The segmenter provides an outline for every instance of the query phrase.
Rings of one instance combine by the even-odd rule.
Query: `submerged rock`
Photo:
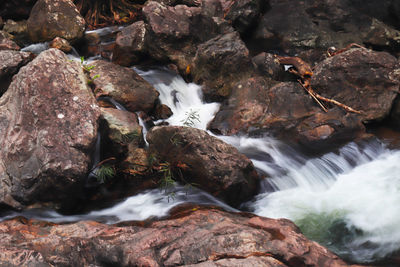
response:
[[[195,128],[172,126],[166,126],[164,127],[154,127],[147,135],[147,139],[149,143],[151,152],[155,153],[156,158],[162,161],[167,161],[172,169],[176,167],[180,168],[183,177],[176,176],[176,179],[183,178],[183,180],[197,185],[204,190],[224,200],[231,205],[236,206],[253,196],[257,192],[260,179],[251,161],[245,156],[239,153],[237,149],[215,137],[211,136],[204,131]]]
[[[95,88],[96,96],[108,96],[125,106],[125,108],[132,112],[141,111],[148,113],[152,111],[155,107],[159,94],[152,85],[151,85],[137,74],[134,70],[101,60],[97,60],[89,64],[94,67],[90,72],[90,76],[93,82]]]
[[[8,50],[0,50],[0,96],[6,91],[11,81],[12,76],[18,72],[20,68],[30,62],[34,57],[33,53]]]
[[[85,21],[71,0],[38,0],[32,9],[27,23],[28,31],[30,38],[32,42],[39,42],[50,41],[56,37],[60,37],[72,42],[75,41],[83,36],[85,28]]]
[[[305,238],[293,223],[285,219],[270,219],[244,213],[230,213],[211,208],[190,207],[176,212],[170,219],[152,222],[134,223],[124,223],[120,225],[109,225],[88,221],[61,225],[19,218],[0,223],[0,244],[1,248],[0,264],[7,266],[58,266],[62,265],[85,266],[243,266],[312,266],[316,267],[325,266],[339,267],[349,266],[337,256],[320,245]]]
[[[50,49],[43,52],[34,60],[26,66],[20,69],[19,73],[15,76],[8,90],[0,99],[0,143],[2,148],[0,152],[0,184],[1,190],[0,203],[14,207],[41,201],[67,201],[79,195],[79,189],[86,177],[91,159],[90,154],[97,136],[98,121],[100,114],[95,100],[88,87],[85,75],[80,64],[69,60],[64,53],[56,49]]]

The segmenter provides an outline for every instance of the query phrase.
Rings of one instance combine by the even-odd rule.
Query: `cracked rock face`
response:
[[[0,243],[1,249],[0,264],[6,266],[60,266],[66,265],[79,266],[224,266],[336,266],[349,266],[335,255],[320,245],[305,238],[293,223],[285,219],[270,219],[248,214],[230,213],[216,209],[192,206],[175,211],[175,215],[168,219],[149,223],[126,223],[119,225],[108,225],[89,221],[58,225],[42,222],[16,219],[0,223]]]
[[[0,203],[17,208],[35,201],[57,201],[73,197],[79,185],[85,178],[90,162],[90,154],[97,135],[98,121],[100,113],[96,101],[87,85],[86,79],[80,64],[69,60],[64,53],[56,49],[49,49],[41,54],[26,66],[20,69],[19,73],[15,76],[8,90],[0,99],[0,144],[2,148],[0,152]]]

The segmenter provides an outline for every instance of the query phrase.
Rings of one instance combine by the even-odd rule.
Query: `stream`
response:
[[[281,142],[270,137],[251,138],[244,136],[216,136],[224,141],[234,146],[251,159],[259,172],[269,177],[262,182],[259,194],[252,200],[242,205],[241,209],[252,212],[258,215],[273,218],[286,218],[295,222],[307,237],[320,243],[347,260],[363,263],[375,262],[400,249],[400,212],[397,206],[400,202],[400,150],[389,149],[386,144],[378,139],[356,143],[350,143],[333,152],[327,153],[317,158],[312,158]],[[149,218],[166,216],[169,210],[178,205],[185,203],[192,203],[206,205],[217,205],[229,211],[238,211],[199,189],[185,187],[177,184],[174,189],[174,196],[170,197],[159,189],[145,191],[125,199],[111,207],[77,215],[62,215],[52,210],[34,209],[10,213],[0,218],[2,220],[22,215],[28,218],[33,218],[55,222],[70,222],[82,220],[94,220],[106,223],[113,223],[132,220],[144,220]],[[165,121],[172,125],[182,125],[190,112],[198,115],[198,120],[193,121],[193,127],[205,130],[208,123],[219,109],[219,103],[206,103],[202,101],[201,87],[192,83],[187,83],[179,76],[165,68],[159,67],[148,70],[132,68],[159,91],[161,103],[168,105],[175,114]],[[47,48],[43,43],[26,47],[25,51],[39,51]],[[80,59],[75,55],[70,55],[71,58]]]

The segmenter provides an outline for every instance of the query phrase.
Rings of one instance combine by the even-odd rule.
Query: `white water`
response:
[[[400,248],[400,214],[398,206],[400,202],[400,151],[388,150],[381,142],[373,141],[359,145],[351,143],[342,148],[336,153],[328,153],[318,158],[310,159],[286,145],[269,137],[257,138],[218,136],[223,140],[235,146],[250,158],[259,171],[270,176],[261,186],[261,193],[245,206],[258,215],[276,218],[287,218],[296,222],[307,236],[322,243],[341,255],[356,261],[366,262],[378,259]],[[130,197],[110,208],[91,212],[84,215],[64,216],[52,211],[39,211],[31,210],[1,218],[5,219],[11,216],[20,215],[58,222],[84,220],[92,219],[112,223],[129,220],[143,220],[153,216],[159,217],[165,216],[172,207],[187,202],[218,205],[229,210],[233,209],[209,195],[197,190],[188,192],[182,187],[178,185],[175,189],[176,198],[170,200],[167,194],[159,190],[152,190]],[[187,113],[193,111],[198,112],[200,121],[194,121],[195,127],[205,130],[207,124],[218,110],[219,105],[215,103],[204,104],[201,99],[201,91],[199,86],[185,83],[183,79],[164,69],[145,71],[135,69],[141,76],[154,85],[160,93],[161,102],[169,106],[175,115],[166,120],[172,125],[182,125]]]
[[[179,204],[188,203],[203,205],[214,205],[222,207],[227,210],[232,211],[237,211],[205,192],[193,188],[176,185],[165,192],[159,189],[149,190],[128,198],[112,207],[96,211],[92,211],[86,214],[78,215],[63,215],[53,210],[31,209],[19,213],[13,212],[1,218],[2,221],[17,216],[23,216],[30,219],[46,220],[57,223],[64,222],[72,222],[84,220],[93,220],[110,224],[126,221],[131,221],[144,220],[152,217],[159,218],[166,216],[171,209]]]
[[[146,80],[153,85],[160,94],[159,97],[161,103],[167,105],[172,110],[173,115],[165,121],[172,125],[183,126],[190,113],[198,115],[198,119],[191,120],[192,127],[205,130],[207,128],[207,124],[212,120],[218,110],[220,105],[217,103],[206,103],[202,101],[202,94],[201,87],[193,83],[187,83],[179,76],[165,69],[144,71],[134,68],[134,70]]]

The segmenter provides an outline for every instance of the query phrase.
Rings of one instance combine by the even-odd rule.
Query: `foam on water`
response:
[[[187,119],[190,113],[198,115],[198,120],[191,120],[194,128],[202,129],[205,130],[208,124],[213,118],[218,110],[220,105],[217,103],[205,103],[202,99],[202,94],[201,87],[193,83],[186,83],[183,78],[170,71],[163,69],[144,71],[134,68],[134,70],[146,80],[153,85],[160,94],[159,97],[161,103],[167,105],[172,110],[173,115],[165,121],[171,125],[182,126]]]

